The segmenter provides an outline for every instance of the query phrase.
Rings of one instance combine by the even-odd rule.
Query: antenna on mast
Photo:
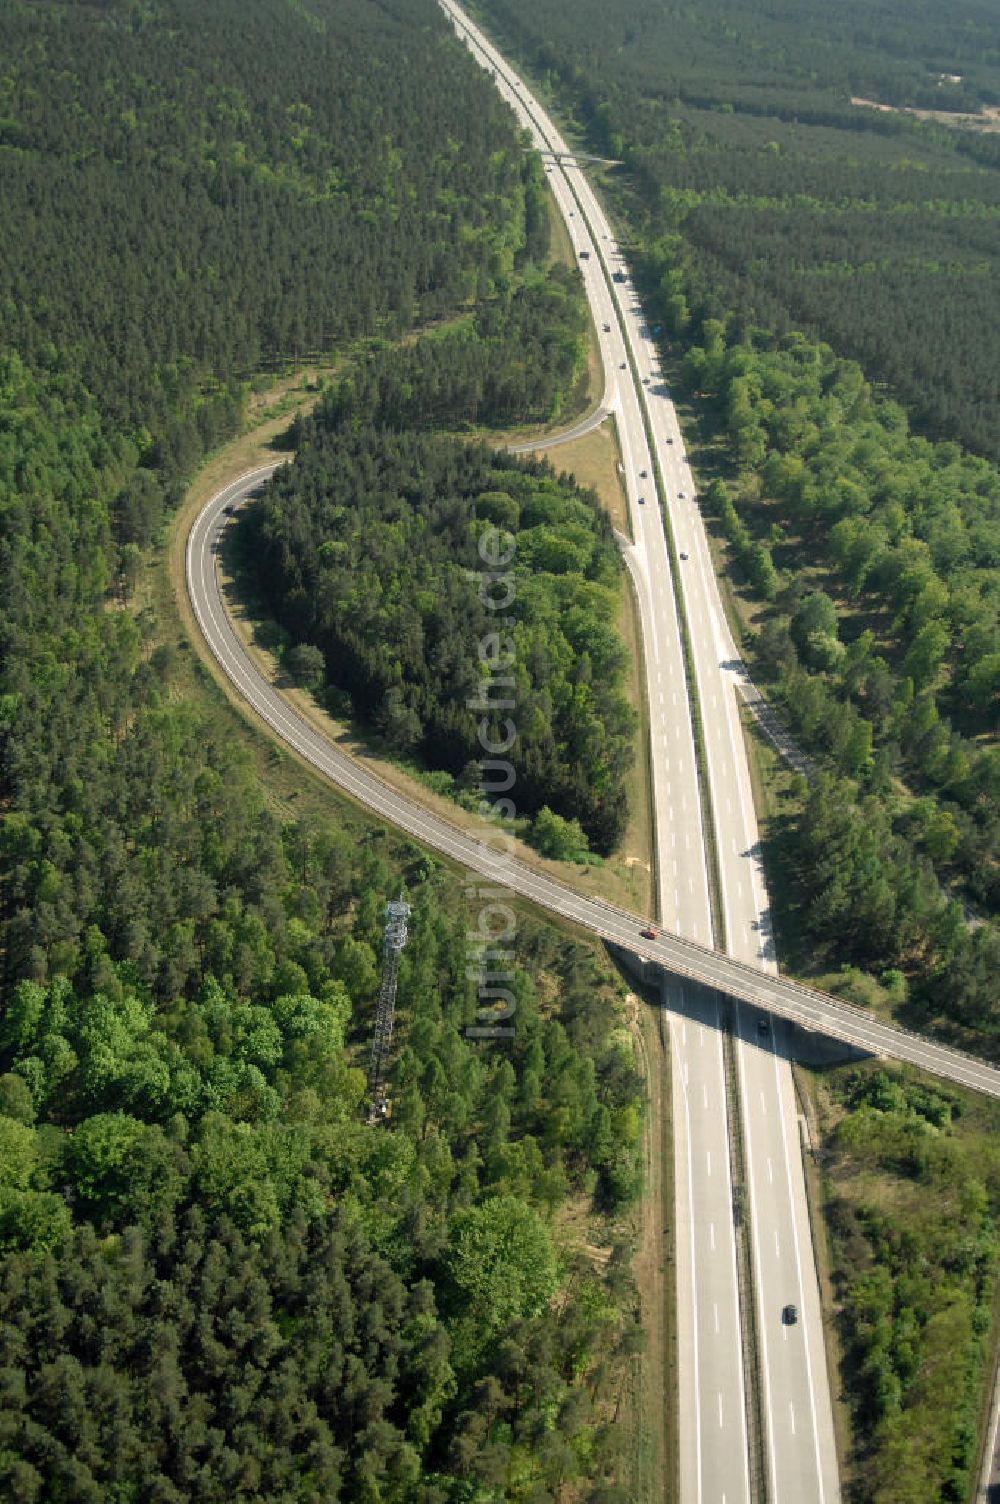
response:
[[[411,909],[401,894],[397,900],[391,900],[386,904],[383,946],[383,967],[375,1013],[374,1035],[368,1073],[368,1123],[372,1124],[385,1121],[389,1115],[391,1105],[387,1095],[386,1079],[393,1029],[400,954],[407,940],[407,924]]]

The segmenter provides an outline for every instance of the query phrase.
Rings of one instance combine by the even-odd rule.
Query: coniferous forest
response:
[[[337,803],[292,804],[263,781],[259,757],[143,585],[162,567],[166,519],[200,457],[241,425],[253,373],[396,334],[504,296],[514,266],[541,260],[546,236],[538,179],[489,83],[449,37],[432,1],[112,0],[96,5],[16,0],[0,9],[0,1076],[0,1495],[14,1501],[477,1501],[550,1499],[571,1482],[579,1498],[621,1501],[621,1429],[611,1424],[638,1341],[625,1248],[596,1263],[556,1230],[569,1205],[616,1217],[638,1193],[641,1088],[613,988],[593,953],[525,917],[513,949],[517,1034],[509,1046],[465,1037],[478,1003],[458,885],[436,862]],[[364,1072],[385,902],[405,887],[414,910],[402,968],[391,1125],[364,1124]],[[552,381],[571,379],[580,335],[568,314]],[[591,526],[580,550],[604,548]]]
[[[502,740],[510,708],[516,706],[517,738],[510,750],[518,813],[536,814],[545,806],[566,819],[577,818],[595,851],[611,851],[621,837],[627,815],[623,778],[633,756],[634,715],[621,688],[626,655],[616,629],[620,606],[620,559],[606,516],[589,497],[539,464],[441,437],[344,424],[337,429],[306,427],[295,465],[279,473],[245,523],[245,546],[274,614],[295,641],[319,647],[332,682],[396,752],[418,755],[426,765],[478,783],[479,715],[470,712],[469,701],[482,701],[493,741]],[[482,662],[482,647],[497,636],[496,612],[481,597],[479,539],[487,528],[513,539],[512,595],[495,655]]]
[[[812,0],[766,10],[742,0],[711,0],[695,9],[645,0],[610,6],[601,0],[482,0],[472,8],[533,68],[600,153],[621,160],[630,190],[627,220],[641,244],[676,235],[689,253],[689,275],[670,291],[680,335],[701,316],[729,320],[733,332],[803,330],[860,362],[869,376],[889,385],[927,434],[954,439],[996,460],[1000,457],[998,346],[1000,338],[1000,136],[851,103],[856,99],[950,114],[1000,106],[995,7],[987,0],[964,0],[945,11],[934,0],[821,2]]]

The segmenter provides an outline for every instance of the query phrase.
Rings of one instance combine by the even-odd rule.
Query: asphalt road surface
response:
[[[494,832],[479,838],[410,802],[369,769],[342,752],[305,721],[258,670],[234,630],[225,609],[217,568],[217,551],[229,508],[237,509],[278,466],[271,464],[247,475],[219,492],[201,511],[189,534],[186,562],[188,591],[198,624],[210,648],[241,697],[282,740],[352,798],[425,844],[510,892],[520,896],[665,969],[673,977],[704,985],[755,1006],[742,1016],[741,1030],[752,1038],[762,1011],[770,1018],[768,1041],[759,1056],[767,1058],[777,1016],[880,1055],[905,1060],[934,1074],[1000,1098],[1000,1072],[964,1054],[876,1021],[862,1010],[677,936],[661,933],[655,942],[640,938],[646,917],[582,895],[498,850]],[[703,1051],[702,1038],[714,1032],[714,1016],[692,1017],[696,1006],[671,1018],[671,1033]],[[779,1327],[780,1313],[769,1312],[763,1325],[771,1364],[783,1365],[798,1330]],[[785,1156],[798,1150],[780,1138],[780,1120],[775,1119],[781,1147],[753,1144],[754,1159],[760,1159],[769,1183],[785,1171]],[[696,1089],[687,1084],[674,1095],[685,1108],[676,1125],[691,1143],[687,1125],[698,1106]],[[696,1165],[692,1156],[684,1170],[689,1182],[710,1178],[708,1161]],[[678,1206],[678,1234],[690,1237],[687,1203]],[[792,1409],[783,1420],[797,1427],[805,1411]],[[702,1098],[701,1112],[709,1117],[713,1100]],[[799,1246],[792,1257],[801,1260],[810,1256]],[[701,1485],[693,1497],[712,1498]],[[700,1441],[707,1448],[712,1434]]]
[[[678,990],[678,978],[698,982],[876,1053],[900,1058],[993,1095],[1000,1095],[1000,1073],[962,1054],[876,1022],[861,1010],[776,977],[750,792],[740,782],[742,738],[735,712],[735,683],[741,668],[724,623],[677,423],[629,284],[609,282],[607,271],[622,269],[611,235],[579,169],[556,165],[549,177],[578,249],[590,249],[581,266],[602,335],[607,376],[604,403],[618,416],[635,544],[628,557],[640,602],[648,662],[656,808],[669,814],[657,823],[661,911],[672,933],[652,942],[639,939],[643,918],[579,895],[416,806],[326,741],[293,711],[255,668],[227,621],[213,558],[228,507],[238,506],[275,466],[266,467],[218,494],[199,515],[188,542],[188,586],[201,630],[238,691],[291,746],[355,798],[432,847],[613,942],[662,964],[672,976],[675,1094],[686,1194],[679,1185],[678,1230],[690,1264],[692,1303],[687,1340],[697,1375],[685,1398],[693,1455],[687,1460],[685,1498],[747,1498],[738,1335],[725,1112],[716,1000],[696,986]],[[751,1168],[750,1207],[755,1243],[772,1494],[777,1499],[836,1499],[835,1459],[824,1438],[825,1359],[820,1331],[790,1075],[772,1029],[762,1033],[753,1007],[739,1015],[741,1086]],[[712,950],[701,816],[667,544],[657,515],[655,453],[677,549],[689,555],[680,567],[706,729],[712,811],[725,893],[725,938],[733,957]],[[800,1323],[784,1327],[779,1310],[790,1299],[799,1306]],[[530,98],[518,83],[515,102]]]
[[[188,539],[186,565],[188,590],[199,628],[227,676],[258,716],[308,762],[354,799],[423,843],[507,889],[682,978],[714,989],[813,1031],[848,1043],[870,1054],[903,1061],[991,1097],[1000,1098],[1000,1070],[962,1052],[884,1022],[855,1006],[662,930],[653,942],[640,936],[646,917],[580,893],[500,850],[489,832],[480,838],[412,803],[369,769],[342,752],[301,718],[258,670],[228,621],[216,569],[216,552],[227,506],[238,507],[277,467],[264,466],[227,486],[208,502],[194,522]]]
[[[777,968],[748,761],[736,697],[743,669],[728,630],[680,430],[652,336],[602,207],[557,129],[517,75],[449,0],[443,6],[549,160],[549,180],[564,214],[598,324],[606,368],[621,373],[612,407],[616,413],[636,547],[629,559],[643,618],[662,918],[673,931],[700,939],[695,923],[711,932],[697,771],[684,754],[693,745],[666,527],[673,539],[679,591],[689,630],[694,684],[701,708],[706,782],[722,909],[713,938],[714,945],[772,974]],[[812,1252],[791,1065],[755,1030],[746,1038],[740,1021],[734,1044],[741,1094],[752,1261],[760,1340],[762,1419],[771,1497],[779,1504],[810,1498],[826,1504],[839,1498],[836,1451],[819,1294]],[[748,1488],[741,1364],[742,1345],[721,1034],[708,1002],[693,1034],[683,1021],[672,1029],[675,1100],[681,1109],[676,1146],[677,1221],[691,1232],[678,1238],[677,1295],[681,1369],[681,1485],[684,1499],[742,1498]],[[799,1315],[794,1326],[783,1324],[780,1313],[793,1303]],[[684,996],[665,1001],[684,1010]]]
[[[659,917],[672,931],[708,946],[715,943],[699,776],[680,625],[667,541],[659,504],[654,453],[634,364],[643,351],[615,293],[606,258],[613,249],[609,226],[584,211],[577,189],[556,155],[565,148],[554,127],[525,89],[511,79],[503,60],[477,39],[478,55],[541,151],[549,149],[546,170],[584,280],[604,365],[605,388],[602,406],[616,416],[632,541],[621,540],[641,615],[650,732]],[[743,1354],[744,1347],[730,1165],[730,1130],[722,1033],[717,994],[670,979],[664,981],[664,1001],[673,1016],[671,1064],[675,1105],[677,1304],[680,1380],[680,1467],[683,1497],[749,1503],[751,1493]]]

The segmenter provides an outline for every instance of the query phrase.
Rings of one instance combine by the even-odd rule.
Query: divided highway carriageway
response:
[[[594,933],[611,944],[631,950],[673,973],[769,1011],[801,1026],[844,1041],[874,1055],[897,1059],[992,1097],[1000,1098],[1000,1070],[960,1051],[880,1021],[862,1009],[676,935],[661,932],[656,940],[644,939],[639,932],[649,924],[645,917],[588,897],[510,857],[443,818],[421,808],[331,743],[298,714],[258,669],[232,627],[224,602],[217,571],[219,535],[232,514],[277,466],[272,464],[245,476],[218,493],[200,512],[189,535],[186,558],[187,587],[198,624],[211,650],[240,695],[291,748],[353,798],[420,841],[489,880]]]

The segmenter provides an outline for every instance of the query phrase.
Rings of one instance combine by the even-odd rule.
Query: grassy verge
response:
[[[735,1240],[739,1296],[743,1333],[742,1357],[744,1378],[750,1489],[753,1499],[768,1499],[767,1443],[761,1380],[762,1370],[759,1319],[752,1244],[746,1214],[737,1219]],[[723,1038],[723,1053],[729,1123],[729,1157],[734,1206],[745,1206],[749,1180],[743,1122],[738,1061],[730,1016],[726,1020]]]
[[[630,1438],[631,1478],[630,1498],[638,1504],[680,1504],[678,1458],[679,1454],[678,1367],[675,1286],[674,1168],[669,1043],[664,1031],[664,1016],[657,997],[646,1000],[633,996],[633,1031],[646,1084],[648,1105],[645,1140],[645,1187],[633,1270],[638,1288],[645,1347],[636,1363],[634,1380],[624,1421]]]
[[[569,471],[581,486],[594,488],[615,529],[628,536],[630,532],[626,494],[621,479],[619,452],[613,419],[609,418],[598,428],[580,438],[547,451],[543,447],[538,453],[548,458],[556,469]]]
[[[806,1170],[820,1210],[814,1231],[824,1293],[833,1314],[828,1336],[831,1373],[839,1376],[838,1439],[844,1439],[844,1495],[865,1504],[965,1498],[971,1491],[978,1454],[976,1440],[989,1400],[998,1340],[995,1221],[1000,1210],[1000,1107],[910,1070],[873,1062],[822,1070],[798,1069],[798,1082],[814,1132],[814,1162]]]
[[[631,895],[634,906],[643,913],[654,914],[656,906],[654,818],[648,707],[645,691],[646,678],[639,608],[631,584],[627,583],[618,630],[629,652],[632,668],[626,687],[627,696],[638,717],[636,759],[626,781],[630,819],[618,851],[595,874],[595,883],[599,883],[610,868]],[[569,471],[579,484],[593,488],[618,531],[628,532],[627,502],[619,470],[619,453],[613,424],[607,423],[592,433],[552,451],[549,457],[558,468]]]
[[[588,301],[587,340],[587,377],[586,400],[578,416],[583,417],[595,409],[602,399],[604,391],[604,367],[598,334],[590,306]],[[580,264],[575,253],[568,228],[551,191],[548,196],[550,227],[550,262],[564,265],[580,274]],[[571,419],[566,414],[560,421],[560,426],[565,427]]]
[[[637,908],[644,913],[656,912],[658,887],[655,836],[655,814],[652,790],[652,755],[647,697],[645,691],[646,671],[638,602],[630,579],[626,583],[620,631],[630,653],[633,669],[626,688],[628,699],[638,717],[636,759],[626,779],[629,818],[622,844],[615,858],[627,871],[632,884]]]

